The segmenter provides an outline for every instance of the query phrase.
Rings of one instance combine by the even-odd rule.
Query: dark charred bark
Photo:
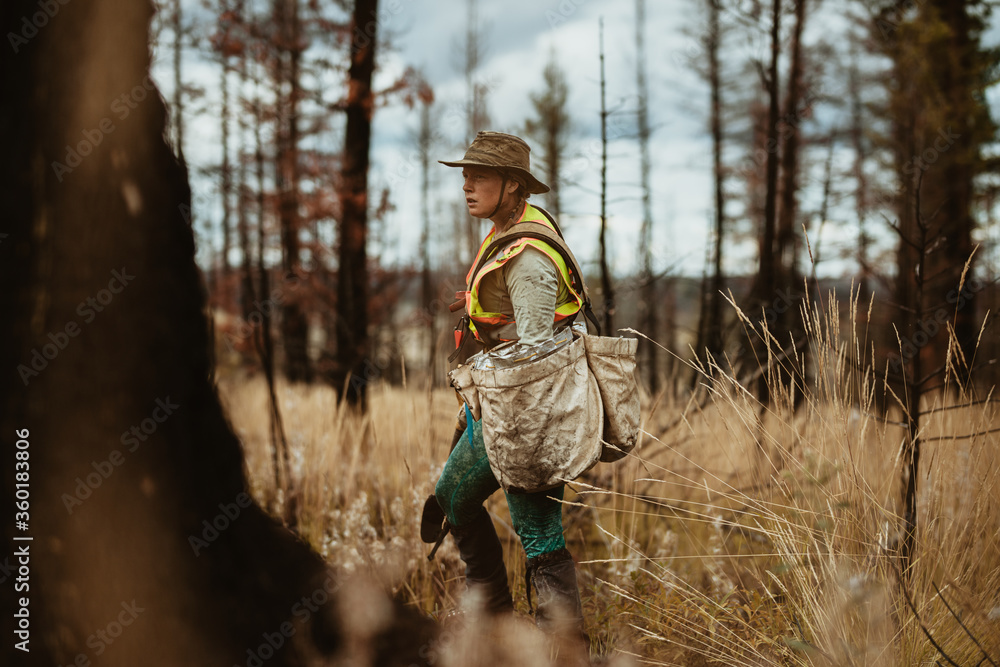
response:
[[[802,85],[805,56],[803,52],[802,35],[806,18],[806,0],[794,0],[795,18],[790,49],[790,61],[783,117],[778,121],[778,136],[781,143],[780,166],[781,182],[779,186],[780,204],[777,213],[774,256],[777,263],[776,287],[781,294],[789,295],[800,289],[803,282],[799,264],[800,238],[797,232],[798,203],[799,157],[802,136],[801,125],[809,98],[804,99]],[[800,406],[806,381],[808,347],[801,347],[798,355],[791,356],[796,360],[794,369],[791,361],[776,366],[771,380],[793,392],[794,405]],[[803,340],[805,334],[800,308],[788,305],[778,313],[771,332],[787,352],[793,341]]]
[[[795,21],[791,42],[789,71],[783,118],[778,121],[778,134],[781,141],[780,171],[781,175],[780,196],[775,242],[776,246],[775,253],[781,275],[778,282],[780,287],[787,288],[796,286],[799,282],[798,247],[796,228],[798,180],[798,162],[799,154],[802,93],[803,64],[802,33],[804,26],[806,0],[795,0]],[[793,319],[798,316],[797,309],[789,311]]]
[[[295,604],[319,591],[335,600],[341,577],[329,577],[323,560],[248,501],[240,444],[229,427],[211,382],[204,289],[196,262],[186,170],[163,138],[167,123],[165,107],[149,78],[148,26],[153,10],[150,3],[97,0],[64,4],[27,45],[1,56],[0,73],[7,101],[0,109],[0,136],[8,156],[0,167],[6,214],[0,253],[0,305],[6,319],[0,333],[1,428],[6,443],[0,478],[4,506],[14,506],[14,434],[27,443],[30,468],[30,524],[17,533],[35,540],[12,543],[8,521],[0,529],[5,544],[29,548],[31,641],[29,654],[16,650],[12,638],[13,585],[0,586],[4,637],[0,663],[34,666],[78,663],[77,655],[93,655],[92,634],[128,610],[134,619],[99,658],[108,667],[243,664],[265,636],[295,621],[296,636],[275,650],[269,665],[301,665],[310,654],[331,655],[342,643],[334,604],[318,604],[306,620],[294,614]],[[21,30],[20,19],[37,11],[35,0],[13,0],[3,5],[3,33]],[[125,93],[136,103],[127,118],[119,119],[108,108]],[[80,128],[104,137],[84,156],[66,158],[87,140]],[[402,663],[422,662],[416,651],[427,639],[414,637]],[[58,351],[39,361],[32,352],[48,345]],[[372,648],[398,634],[388,627]]]
[[[247,67],[248,53],[245,49],[239,57],[238,68],[241,95],[237,98],[238,109],[239,145],[240,145],[237,175],[237,232],[241,255],[240,302],[241,312],[245,322],[249,322],[252,304],[255,299],[252,275],[252,252],[249,228],[249,215],[250,193],[248,183],[247,156],[251,155],[251,148],[243,143],[247,141],[248,124],[244,101],[242,95],[246,88],[248,77]],[[242,19],[242,9],[240,5],[240,15]]]
[[[701,316],[706,320],[704,328],[706,354],[719,361],[723,354],[722,292],[724,288],[724,277],[722,267],[725,225],[725,193],[724,183],[725,173],[722,158],[723,144],[720,46],[720,0],[708,0],[709,14],[709,32],[706,43],[707,49],[711,98],[711,114],[710,123],[713,147],[714,211],[714,232],[712,262],[712,277],[707,296],[707,312]],[[698,348],[697,353],[702,354],[702,350]]]
[[[922,195],[931,238],[941,245],[926,256],[926,289],[929,307],[943,302],[956,307],[960,296],[963,306],[953,308],[954,329],[959,349],[953,350],[959,379],[967,381],[979,330],[976,321],[976,291],[968,288],[975,271],[970,269],[964,285],[960,285],[966,265],[973,253],[975,178],[982,165],[980,146],[992,140],[995,128],[976,89],[983,84],[977,80],[978,40],[973,34],[979,21],[970,17],[970,10],[981,11],[973,1],[934,0],[925,11],[950,29],[935,50],[937,57],[932,59],[933,85],[947,110],[937,125],[925,127],[920,159],[937,153],[935,160],[924,159],[929,172]],[[924,346],[925,368],[943,368],[947,357],[948,342],[943,335],[940,344]]]
[[[771,58],[767,73],[764,79],[768,100],[764,215],[759,240],[759,267],[753,291],[753,320],[763,326],[765,310],[772,301],[777,288],[777,258],[775,254],[777,189],[778,184],[779,146],[778,126],[779,118],[779,81],[781,0],[773,0],[770,37]],[[769,402],[770,368],[758,376],[756,391],[758,399],[763,403]],[[759,351],[755,360],[765,364],[768,357],[765,351]],[[752,346],[763,346],[769,343],[753,340]]]
[[[311,382],[312,369],[308,353],[308,320],[302,304],[303,294],[298,285],[301,278],[301,257],[299,198],[299,134],[298,111],[301,94],[300,80],[301,43],[299,9],[299,0],[276,0],[275,10],[279,33],[278,64],[276,79],[276,94],[279,100],[276,182],[278,193],[283,263],[287,292],[283,294],[281,317],[281,331],[284,350],[284,372],[289,382]],[[288,93],[283,92],[287,84]]]
[[[371,123],[374,106],[371,84],[375,61],[377,18],[377,0],[356,0],[352,22],[352,40],[346,113],[347,118],[343,167],[341,177],[341,206],[342,212],[339,247],[337,353],[338,368],[337,387],[345,387],[347,402],[364,408],[366,404],[367,385],[373,374],[368,333],[367,295],[368,291],[367,250],[368,176]]]

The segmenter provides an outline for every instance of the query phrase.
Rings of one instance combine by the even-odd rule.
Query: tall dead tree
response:
[[[183,24],[182,4],[181,0],[173,0],[171,19],[173,38],[173,72],[174,80],[173,101],[171,111],[173,123],[175,147],[178,154],[183,161],[184,155],[184,85],[182,75],[182,59],[184,31]]]
[[[658,300],[653,264],[653,221],[651,195],[649,141],[651,133],[648,116],[648,86],[646,77],[645,32],[645,0],[636,0],[636,11],[635,32],[637,53],[636,66],[638,108],[637,113],[637,135],[640,151],[640,183],[642,194],[642,219],[638,252],[641,259],[641,267],[639,275],[640,307],[640,319],[645,334],[654,341],[659,342],[659,311],[662,305]],[[654,395],[659,389],[660,374],[657,345],[642,338],[640,345],[644,353],[648,387]]]
[[[848,91],[851,122],[848,132],[854,156],[852,171],[855,183],[854,194],[854,204],[858,227],[858,240],[856,253],[859,275],[859,301],[866,304],[869,300],[871,268],[869,264],[868,251],[871,241],[866,225],[866,219],[869,208],[869,189],[866,168],[869,152],[867,139],[865,135],[866,122],[861,90],[861,77],[858,67],[856,50],[852,50],[852,62],[848,72]],[[867,311],[863,312],[859,311],[859,317],[867,318]]]
[[[368,318],[367,222],[368,218],[368,173],[372,115],[374,111],[374,100],[372,92],[372,75],[374,70],[378,20],[377,8],[378,0],[355,0],[352,18],[351,60],[346,105],[347,118],[340,194],[342,215],[340,225],[337,300],[338,316],[337,339],[337,384],[345,389],[349,404],[366,407],[367,385],[372,378],[373,366],[369,359]]]
[[[469,145],[479,131],[488,129],[490,121],[486,105],[489,87],[477,79],[479,65],[486,51],[486,40],[479,24],[478,0],[467,0],[467,16],[465,40],[460,49],[459,60],[465,80],[465,113],[466,117],[465,146]],[[463,241],[459,246],[459,256],[463,265],[471,264],[481,241],[476,220],[468,212],[463,200],[456,203],[455,212],[456,237]]]
[[[300,74],[301,56],[305,46],[299,14],[299,0],[274,0],[274,20],[276,27],[275,97],[277,102],[277,122],[276,183],[281,234],[282,265],[287,285],[298,285],[301,277],[300,198],[299,104],[302,97]],[[296,287],[287,287],[282,301],[281,316],[281,330],[284,349],[284,369],[287,379],[292,382],[308,382],[312,380],[312,369],[308,353],[308,320],[302,303],[303,291]]]
[[[188,213],[191,203],[185,168],[164,140],[167,112],[150,78],[147,32],[153,9],[149,2],[96,1],[64,4],[18,53],[0,53],[0,83],[9,98],[0,108],[0,136],[8,157],[0,167],[6,237],[0,245],[0,307],[6,319],[0,330],[0,430],[6,434],[0,486],[4,506],[15,507],[14,460],[28,461],[31,474],[19,482],[30,498],[30,518],[18,527],[16,543],[8,520],[0,524],[0,538],[30,554],[30,589],[16,594],[12,585],[0,587],[3,609],[1,663],[29,667],[82,663],[95,653],[96,633],[114,619],[131,619],[102,649],[100,663],[109,667],[244,664],[269,635],[289,629],[280,643],[268,645],[269,664],[289,666],[334,656],[348,645],[335,601],[344,578],[328,571],[321,558],[277,524],[250,500],[239,441],[230,429],[212,384],[205,300]],[[368,646],[379,664],[423,663],[417,649],[428,641],[386,624]],[[10,0],[0,17],[3,34],[21,30],[20,19],[38,10],[36,0]],[[15,647],[12,610],[27,606],[31,633],[24,653]],[[126,118],[108,115],[109,105],[125,96],[134,104]],[[310,615],[294,614],[304,595],[312,600]]]
[[[234,32],[240,29],[238,22],[238,14],[228,6],[228,0],[223,0],[219,7],[219,19],[216,33],[212,36],[212,45],[220,60],[220,89],[221,93],[220,126],[221,133],[220,186],[220,195],[222,202],[222,217],[220,223],[222,235],[222,247],[219,267],[223,278],[230,273],[230,252],[232,248],[231,226],[232,208],[232,175],[230,139],[231,112],[230,91],[231,58],[242,50],[242,43],[234,36]],[[222,285],[226,285],[226,281],[222,280]]]
[[[249,40],[244,39],[238,53],[238,70],[239,92],[237,99],[238,110],[239,154],[237,173],[237,232],[240,249],[241,261],[240,291],[239,302],[242,315],[245,321],[249,321],[254,295],[252,271],[252,253],[249,226],[250,190],[248,178],[248,163],[254,152],[248,136],[249,128],[248,117],[253,107],[250,101],[245,97],[249,80],[248,69],[248,62],[251,58]],[[235,12],[244,36],[249,34],[249,27],[244,0],[238,0]],[[255,118],[255,127],[259,128],[261,120]]]
[[[221,108],[221,139],[220,192],[223,208],[220,224],[223,238],[221,256],[221,272],[224,277],[230,273],[229,255],[232,246],[231,235],[232,174],[232,169],[230,161],[230,109],[229,80],[230,68],[228,56],[223,56],[220,81],[222,101]]]
[[[550,190],[545,196],[545,200],[557,220],[561,222],[561,168],[566,150],[568,136],[570,129],[570,118],[567,107],[568,99],[568,86],[564,71],[560,68],[553,49],[543,72],[543,87],[540,92],[529,94],[535,116],[526,121],[525,126],[526,134],[541,147],[541,165],[544,169]]]
[[[723,355],[723,335],[722,308],[724,281],[722,264],[725,235],[725,171],[723,160],[722,80],[720,55],[722,38],[720,16],[722,9],[721,0],[706,0],[707,14],[707,30],[703,41],[707,62],[707,76],[710,94],[710,117],[709,124],[712,140],[712,163],[714,204],[711,261],[712,269],[711,278],[702,281],[708,285],[704,289],[699,326],[699,340],[695,347],[697,355],[705,361],[710,357],[720,361]]]
[[[431,244],[432,225],[430,210],[430,172],[432,159],[433,141],[435,135],[432,117],[434,95],[429,85],[422,80],[418,90],[420,101],[420,122],[417,139],[418,152],[420,157],[421,181],[421,207],[422,229],[420,244],[421,266],[421,308],[426,314],[428,326],[428,363],[429,381],[432,385],[436,376],[435,372],[437,356],[436,313],[431,307],[435,297],[432,283]]]
[[[795,16],[790,49],[787,87],[782,118],[778,123],[778,131],[781,143],[780,156],[780,203],[777,214],[774,255],[778,265],[780,287],[787,288],[797,287],[799,272],[798,263],[798,237],[796,229],[799,157],[801,138],[800,130],[804,60],[802,38],[806,15],[806,0],[794,0]],[[797,309],[789,309],[790,318],[798,318]]]
[[[470,144],[478,131],[486,129],[490,121],[486,106],[488,91],[488,87],[482,82],[477,79],[479,64],[486,50],[486,42],[479,23],[478,0],[467,0],[467,16],[466,37],[464,47],[464,74],[466,82],[466,113],[467,119],[466,144]]]
[[[261,324],[254,328],[253,339],[268,388],[269,430],[275,489],[290,489],[289,483],[289,455],[278,401],[275,389],[275,348],[273,338],[273,321],[274,309],[253,305],[254,311],[260,313]],[[265,258],[267,208],[265,204],[265,160],[263,139],[261,130],[264,116],[260,87],[262,76],[258,70],[256,78],[253,105],[254,129],[254,154],[256,185],[256,217],[257,227],[256,270],[259,285],[254,289],[248,268],[247,275],[250,289],[247,297],[253,297],[253,304],[261,303],[258,299],[267,299],[271,293],[269,273]],[[248,302],[245,316],[248,322],[252,315]],[[291,494],[290,499],[295,503],[295,495]],[[286,518],[294,519],[294,513]]]
[[[603,17],[599,21],[600,91],[601,103],[600,117],[601,123],[601,222],[599,242],[600,252],[600,263],[603,309],[603,317],[604,333],[609,336],[613,335],[614,327],[615,298],[607,256],[607,175],[608,151],[607,123],[609,114],[606,104],[606,88]]]
[[[781,0],[772,0],[770,39],[771,56],[767,74],[762,74],[768,105],[766,132],[766,177],[763,228],[760,235],[759,264],[756,289],[758,302],[762,304],[767,303],[776,288],[776,259],[774,255],[776,230],[776,210],[779,161],[778,157],[779,83],[778,79],[781,47],[780,39],[781,11]]]
[[[805,54],[802,39],[807,13],[807,0],[794,0],[794,21],[790,45],[788,78],[783,113],[778,123],[778,132],[780,144],[780,182],[778,189],[780,199],[777,213],[774,256],[777,263],[777,288],[788,295],[802,286],[801,270],[799,266],[798,197],[801,146],[803,142],[801,125],[811,100],[811,93],[803,90]],[[799,309],[795,307],[788,307],[776,315],[771,332],[780,343],[784,352],[796,347],[799,351],[797,368],[792,369],[791,364],[778,364],[772,379],[791,391],[794,404],[798,405],[802,399],[806,381],[803,375],[807,370],[808,348],[799,344],[804,338],[804,327]]]
[[[762,64],[758,65],[767,100],[765,159],[765,185],[763,215],[758,236],[758,268],[752,288],[750,301],[753,305],[753,318],[762,324],[765,318],[764,313],[774,298],[778,283],[778,266],[775,251],[779,158],[779,65],[781,50],[780,34],[781,28],[782,0],[772,0],[770,32],[770,59],[766,73]],[[765,363],[769,356],[766,351],[758,350],[755,354],[752,348],[769,344],[765,341],[751,340],[747,350],[749,364]],[[758,376],[756,391],[758,399],[766,403],[769,399],[770,367]]]

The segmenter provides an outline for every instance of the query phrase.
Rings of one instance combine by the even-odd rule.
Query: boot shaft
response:
[[[513,611],[513,605],[503,558],[503,549],[491,519],[484,507],[471,522],[462,527],[452,527],[451,531],[462,559],[466,565],[466,581],[469,587],[478,587],[485,600],[485,607],[488,612],[495,613]]]
[[[528,589],[529,607],[531,606],[531,585],[533,584],[537,594],[536,625],[548,634],[567,639],[579,639],[589,644],[589,639],[584,630],[583,614],[575,564],[568,550],[564,548],[528,560],[526,576]]]

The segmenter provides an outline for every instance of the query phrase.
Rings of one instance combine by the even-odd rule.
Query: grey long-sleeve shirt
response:
[[[554,332],[554,316],[556,307],[572,300],[568,289],[561,279],[555,265],[545,254],[529,245],[500,269],[485,276],[479,287],[479,301],[486,312],[498,312],[513,317],[516,322],[516,334],[521,344],[534,345],[552,337]]]

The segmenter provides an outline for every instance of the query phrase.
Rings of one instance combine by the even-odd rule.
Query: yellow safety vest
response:
[[[584,296],[573,287],[573,276],[562,255],[549,244],[540,240],[526,237],[516,238],[489,261],[473,276],[473,272],[483,259],[483,255],[495,236],[495,226],[483,241],[466,279],[469,288],[465,295],[466,305],[465,309],[469,320],[469,328],[478,340],[485,342],[481,334],[514,322],[514,318],[501,313],[486,312],[479,302],[479,287],[484,277],[503,266],[506,262],[519,254],[527,247],[533,247],[545,254],[554,264],[571,297],[571,301],[558,306],[554,314],[554,322],[557,323],[578,313],[584,304]],[[527,203],[523,214],[506,233],[510,233],[514,226],[522,222],[533,222],[544,225],[558,234],[555,227],[542,212]],[[459,332],[456,332],[456,347],[460,342]],[[582,285],[582,275],[579,281]]]

